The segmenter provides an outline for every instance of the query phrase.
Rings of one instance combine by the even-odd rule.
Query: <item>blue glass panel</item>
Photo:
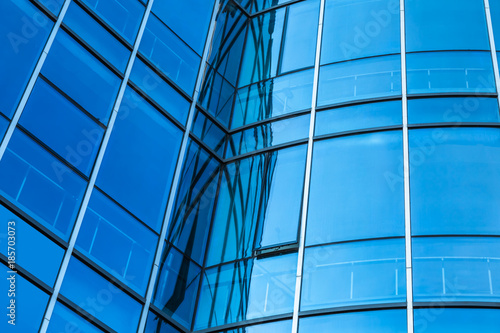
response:
[[[429,309],[415,309],[414,312],[415,321],[414,322],[415,332],[436,333],[468,333],[472,332],[491,333],[496,333],[500,331],[500,323],[498,319],[500,315],[500,310],[496,309],[453,308],[434,307]]]
[[[46,144],[57,153],[77,168],[83,173],[88,176],[94,163],[104,132],[102,128],[87,116],[72,103],[44,80],[40,78],[36,83],[20,119],[20,124]]]
[[[104,124],[106,124],[119,88],[120,79],[67,34],[63,30],[59,30],[51,49],[42,69],[42,74]]]
[[[291,0],[252,0],[253,2],[252,13],[256,13],[256,12],[270,8],[289,1]]]
[[[377,0],[373,1],[359,0],[350,1],[336,0],[326,0],[321,59],[321,64],[325,64],[340,61],[400,52],[400,16],[399,1],[389,0]]]
[[[4,117],[0,115],[0,138],[4,138],[3,137],[8,127],[9,123],[9,121],[4,118]]]
[[[316,40],[320,0],[310,0],[290,6],[288,10],[284,44],[283,45],[283,52],[280,72],[284,73],[289,71],[307,67],[314,65],[316,45]]]
[[[189,1],[167,0],[162,1],[157,1],[153,3],[152,11],[171,29],[192,47],[198,54],[202,54],[205,41],[209,26],[211,16],[214,4],[214,0],[193,0]]]
[[[234,128],[276,116],[307,109],[311,107],[311,98],[313,86],[313,69],[278,77],[270,80],[251,85],[247,87],[239,89],[237,94],[236,101],[233,112],[232,128]]]
[[[193,134],[197,136],[203,142],[221,157],[223,157],[225,144],[226,140],[226,132],[217,125],[207,117],[201,112],[197,110],[195,117],[193,121],[193,125],[191,130]]]
[[[158,19],[152,14],[148,20],[141,42],[139,49],[151,62],[182,89],[191,95],[193,91],[200,62],[200,57],[186,45],[170,30]],[[181,16],[185,18],[186,14]]]
[[[61,289],[61,294],[67,297],[81,308],[86,311],[92,316],[100,320],[114,330],[120,332],[136,332],[141,311],[141,305],[135,301],[118,288],[75,258],[73,257],[70,261]]]
[[[500,239],[487,237],[482,238],[444,237],[420,238],[413,238],[412,254],[413,258],[413,274],[414,296],[415,301],[481,301],[500,302]]]
[[[189,111],[190,105],[189,101],[187,100],[140,59],[136,57],[130,77],[131,81],[137,85],[141,90],[152,98],[155,102],[176,119],[183,124],[186,123]]]
[[[194,330],[245,320],[293,312],[293,308],[295,288],[295,280],[297,261],[297,254],[290,254],[266,259],[242,261],[210,269],[206,271],[201,290]]]
[[[125,93],[109,142],[96,183],[102,189],[136,216],[158,232],[162,220],[167,200],[182,137],[182,132],[129,87]]]
[[[15,295],[9,297],[8,293],[10,289],[10,280],[6,278],[11,277],[3,270],[8,268],[0,263],[0,268],[4,274],[0,283],[0,287],[3,292],[0,305],[3,312],[0,322],[0,332],[38,332],[45,310],[49,296],[36,287],[18,274],[15,274]],[[15,314],[14,318],[10,316],[11,309],[8,309],[11,300],[15,300]],[[7,321],[15,319],[13,322],[15,326]]]
[[[334,64],[322,67],[320,71],[318,98],[318,106],[322,106],[332,104],[349,101],[389,96],[401,95],[401,76],[400,55],[394,55],[364,59]]]
[[[239,79],[239,87],[273,77],[277,75],[279,56],[280,58],[280,50],[285,14],[285,8],[274,10],[252,19],[247,36],[246,41]]]
[[[57,17],[61,9],[64,2],[64,0],[40,0],[39,2],[52,13]]]
[[[464,92],[475,93],[486,92],[495,93],[495,85],[490,52],[481,52],[432,52],[409,54],[407,56],[408,94],[427,93]]]
[[[87,183],[67,167],[17,129],[14,134],[0,163],[0,188],[3,195],[16,204],[35,219],[64,239],[68,240]]]
[[[334,133],[387,126],[399,125],[402,124],[402,105],[401,101],[388,101],[390,102],[369,103],[323,111],[316,113],[316,119],[315,134],[316,136]]]
[[[64,250],[49,239],[2,205],[0,205],[0,222],[2,226],[2,230],[0,233],[0,251],[7,256],[8,244],[8,230],[15,230],[15,237],[16,263],[50,286],[54,284],[64,252]],[[14,224],[7,224],[13,220]],[[8,229],[9,226],[15,229]]]
[[[193,316],[201,272],[201,268],[195,264],[185,256],[173,248],[167,246],[165,248],[160,266],[160,271],[156,286],[153,303],[174,319],[186,327],[190,327]]]
[[[56,304],[48,326],[47,332],[52,333],[70,332],[74,332],[97,333],[102,331],[91,324],[83,318],[78,315],[65,306],[58,302]]]
[[[483,0],[405,0],[406,24],[406,44],[407,52],[439,50],[489,50],[489,44]]]
[[[277,333],[287,333],[291,332],[292,328],[292,320],[284,320],[286,321],[281,321],[268,323],[264,324],[249,326],[221,332],[219,333],[266,333],[270,332]]]
[[[148,314],[147,319],[146,326],[144,332],[147,333],[180,333],[182,332],[174,328],[165,321],[161,319],[161,318],[150,311]]]
[[[500,212],[497,204],[500,200],[500,130],[492,128],[436,128],[428,129],[411,130],[409,134],[410,160],[411,202],[412,232],[415,235],[450,234],[500,234]]]
[[[403,156],[402,135],[401,131],[390,131],[343,137],[316,142],[314,146],[306,241],[307,245],[357,239],[404,235],[403,168],[402,160]]]
[[[388,240],[364,241],[309,248],[305,250],[304,269],[301,303],[301,311],[351,305],[368,304],[374,304],[406,301],[405,254],[405,248],[404,239],[391,239]]]
[[[6,115],[10,118],[13,114],[44,46],[46,40],[52,27],[53,23],[33,5],[27,0],[19,0],[17,1],[0,1],[0,32],[2,47],[0,54],[0,91],[2,91],[2,98],[0,98],[0,112]]]
[[[500,0],[489,0],[490,9],[492,25],[495,38],[495,45],[500,45]]]
[[[427,123],[452,122],[459,124],[466,122],[500,122],[497,98],[463,97],[456,97],[453,98],[412,99],[408,101],[408,118],[410,124]]]
[[[210,66],[208,66],[205,75],[204,81],[199,95],[198,102],[211,114],[226,127],[229,127],[229,123],[231,115],[231,109],[233,105],[233,102],[236,89],[216,71]]]
[[[299,319],[299,333],[307,333],[311,332],[320,333],[340,332],[345,333],[358,333],[362,332],[379,333],[407,333],[406,310],[382,310],[380,311],[372,311],[334,314],[325,316],[317,316]]]
[[[120,71],[124,73],[130,53],[130,51],[120,42],[115,38],[102,26],[92,18],[78,5],[72,1],[64,18],[64,23],[74,32],[84,40],[90,46]]]
[[[229,136],[228,148],[226,151],[226,158],[251,152],[260,149],[274,146],[298,140],[307,138],[309,134],[309,130],[310,114],[304,115],[277,121],[258,126],[235,133]]]
[[[134,41],[141,22],[142,15],[144,11],[144,7],[136,0],[81,0],[87,5],[111,26],[116,31],[120,33],[129,43],[133,44]]]
[[[76,245],[78,249],[90,257],[102,267],[128,285],[141,295],[145,294],[152,265],[157,241],[157,236],[96,189],[92,194],[78,237]]]

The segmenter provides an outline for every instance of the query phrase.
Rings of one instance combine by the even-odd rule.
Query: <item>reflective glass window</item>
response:
[[[21,0],[17,1],[0,1],[0,31],[2,50],[0,54],[0,91],[2,91],[2,98],[0,98],[0,112],[6,115],[10,118],[13,114],[44,46],[53,25],[53,23],[32,4],[27,0]]]
[[[158,316],[154,314],[151,310],[148,314],[147,318],[146,325],[144,332],[147,333],[180,333],[182,332],[176,329]]]
[[[87,183],[74,172],[17,129],[14,134],[0,163],[0,189],[3,195],[16,204],[35,219],[64,239],[67,240],[71,231]]]
[[[239,87],[273,77],[277,74],[278,66],[285,14],[285,8],[281,8],[261,15],[252,19],[250,24],[245,46],[240,73],[239,82]]]
[[[202,54],[205,41],[209,26],[214,4],[214,0],[193,0],[189,1],[167,0],[154,2],[152,10],[162,21],[188,44],[199,54]]]
[[[490,11],[491,15],[492,26],[495,38],[495,45],[500,45],[500,1],[498,0],[489,0]]]
[[[146,290],[158,237],[99,191],[95,189],[92,194],[78,237],[76,245],[78,249],[100,264],[100,266],[108,268],[107,270],[143,296]]]
[[[193,134],[197,136],[204,143],[220,156],[223,157],[226,140],[226,132],[217,125],[211,120],[198,110],[193,121],[193,125],[191,130]]]
[[[27,103],[20,119],[20,124],[29,131],[41,140],[62,157],[72,164],[88,177],[95,160],[104,133],[104,129],[86,115],[67,99],[45,80],[39,78],[36,83]]]
[[[139,49],[141,53],[149,59],[153,64],[182,89],[190,95],[193,91],[200,62],[200,57],[185,44],[169,29],[157,18],[153,15],[150,15],[141,42]],[[180,17],[185,18],[186,14]]]
[[[401,94],[401,68],[399,55],[392,55],[339,63],[322,67],[320,70],[317,105],[321,106],[349,101],[399,95]]]
[[[119,89],[120,79],[116,76],[103,64],[94,57],[66,33],[60,29],[41,70],[42,74],[95,117],[105,124],[107,123],[113,104]]]
[[[287,2],[291,0],[249,0],[253,2],[252,13],[256,13],[256,12],[264,10]],[[246,0],[242,0],[243,2]]]
[[[162,220],[183,133],[134,91],[128,88],[125,93],[109,142],[96,183],[102,189],[136,216],[158,232]]]
[[[500,130],[493,128],[436,128],[412,130],[409,132],[411,200],[412,234],[417,235],[448,234],[500,234],[500,212],[497,204],[500,200]]]
[[[252,319],[287,313],[291,313],[293,309],[297,260],[297,253],[264,259],[240,261],[235,263],[213,268],[206,271],[203,282],[199,300],[195,326],[196,330],[235,322],[248,319]]]
[[[311,98],[313,86],[314,70],[307,70],[275,78],[255,84],[239,89],[237,94],[233,112],[232,124],[232,128],[235,128],[258,121],[289,113],[307,109],[311,107]]]
[[[57,302],[50,320],[47,332],[51,333],[72,332],[97,333],[102,331],[74,312],[59,302]]]
[[[186,99],[157,74],[139,58],[135,58],[130,77],[131,81],[137,85],[142,91],[153,99],[155,103],[156,103],[176,119],[183,124],[186,124],[190,106],[190,102]]]
[[[339,108],[318,112],[316,116],[315,134],[316,136],[334,133],[380,127],[387,126],[392,126],[402,124],[402,105],[401,101],[388,101],[390,102],[369,103]]]
[[[56,16],[58,16],[58,14],[64,2],[64,0],[40,0],[39,2],[47,9]]]
[[[324,64],[346,60],[400,52],[400,32],[399,1],[391,0],[377,0],[373,1],[359,0],[350,1],[340,0],[326,0],[321,59],[321,64]]]
[[[124,73],[130,52],[124,45],[113,36],[101,25],[91,17],[76,3],[72,2],[70,5],[64,18],[64,23],[74,32],[79,36],[90,46],[120,71]]]
[[[379,311],[372,311],[334,314],[325,316],[317,316],[299,319],[299,333],[310,333],[308,332],[325,333],[335,332],[350,333],[368,332],[373,333],[407,333],[406,310],[381,310]]]
[[[5,118],[0,115],[0,138],[4,138],[3,137],[8,127],[9,123],[9,121],[5,119]]]
[[[0,287],[4,291],[0,302],[3,311],[2,320],[0,320],[0,332],[38,332],[41,324],[47,303],[50,296],[43,292],[20,275],[16,273],[15,280],[15,297],[9,297],[8,292],[10,288],[10,281],[6,272],[9,269],[1,263],[0,267],[3,273],[3,277],[0,281]],[[10,309],[7,308],[10,306],[10,300],[15,300],[15,309],[14,318],[10,316]],[[14,319],[15,326],[7,321]]]
[[[160,271],[156,286],[153,303],[174,319],[186,327],[190,328],[194,310],[201,272],[201,268],[193,263],[189,258],[183,255],[172,247],[166,246],[164,250],[162,259],[160,265]]]
[[[316,142],[314,146],[306,241],[307,245],[357,239],[404,235],[403,164],[402,135],[400,131],[390,131],[342,137]]]
[[[144,11],[144,7],[136,0],[81,0],[87,5],[115,30],[121,34],[129,43],[133,44],[142,19],[142,15]]]
[[[414,309],[414,322],[415,332],[436,333],[468,333],[472,332],[491,333],[495,333],[500,331],[500,323],[498,319],[500,315],[500,310],[496,309],[453,308],[442,308],[436,309],[435,307],[428,309]]]
[[[490,52],[481,52],[428,52],[407,54],[407,72],[408,94],[429,93],[463,92],[476,93],[486,92],[495,93],[495,85]]]
[[[292,320],[287,320],[285,321],[280,321],[262,324],[243,327],[231,330],[224,331],[219,333],[266,333],[270,332],[277,333],[287,333],[291,332],[292,326]]]
[[[280,72],[284,73],[289,71],[307,67],[314,65],[316,45],[316,38],[317,32],[320,0],[310,0],[289,6],[287,16],[286,28],[284,34],[285,38],[282,46],[283,52]]]
[[[9,226],[14,228],[16,236],[16,263],[48,285],[53,286],[64,254],[64,250],[49,239],[2,205],[0,205],[0,219],[3,230],[0,234],[0,250],[6,257],[8,253],[8,241],[7,234]],[[9,224],[12,220],[15,224]]]
[[[489,50],[489,44],[483,0],[405,0],[406,24],[406,44],[407,52],[439,50]]]
[[[361,304],[400,302],[406,301],[405,256],[405,248],[404,239],[393,239],[387,240],[363,241],[309,248],[306,249],[305,253],[301,303],[301,310],[309,310]]]
[[[304,115],[268,123],[238,132],[230,135],[226,152],[226,158],[251,152],[256,150],[274,146],[298,140],[307,138],[309,134],[309,130],[310,114]]]
[[[121,290],[108,281],[81,262],[73,257],[70,261],[64,280],[61,287],[61,294],[67,297],[81,308],[107,325],[114,330],[120,332],[136,332],[141,311],[141,305],[135,301]]]
[[[410,124],[427,123],[451,122],[459,124],[466,122],[500,122],[498,103],[496,98],[483,98],[475,96],[475,97],[432,98],[428,99],[412,99],[408,101],[408,120]]]
[[[500,302],[500,239],[491,237],[472,237],[468,238],[462,237],[441,237],[423,238],[419,237],[412,239],[414,301],[421,301],[483,301]]]
[[[211,66],[207,66],[203,84],[197,102],[226,127],[229,127],[229,124],[231,116],[231,109],[233,105],[234,97],[236,89],[221,75]]]

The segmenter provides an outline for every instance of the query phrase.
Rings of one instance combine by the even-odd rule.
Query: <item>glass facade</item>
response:
[[[2,268],[0,332],[294,333],[327,332],[442,333],[500,332],[500,78],[497,51],[500,40],[500,0],[0,0],[0,263]]]

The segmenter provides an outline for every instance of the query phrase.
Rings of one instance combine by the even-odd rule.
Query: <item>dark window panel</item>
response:
[[[167,322],[162,319],[161,318],[150,311],[148,314],[145,328],[144,332],[147,333],[180,333],[182,332],[176,329]]]
[[[226,132],[217,125],[207,117],[200,111],[196,111],[195,117],[193,121],[193,125],[191,131],[195,135],[205,143],[209,147],[221,157],[223,157],[224,153],[224,149],[226,141]]]

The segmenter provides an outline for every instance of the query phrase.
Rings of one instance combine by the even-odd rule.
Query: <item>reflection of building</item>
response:
[[[2,97],[0,101],[0,214],[2,223],[0,261],[8,266],[9,221],[16,221],[16,328],[2,320],[0,332],[263,332],[500,332],[500,128],[498,87],[500,82],[494,38],[500,36],[500,0],[308,0],[298,1],[238,0],[112,0],[9,0],[0,2],[2,49],[0,56]],[[5,310],[12,298],[5,292],[2,301]],[[4,278],[5,291],[12,286]]]

